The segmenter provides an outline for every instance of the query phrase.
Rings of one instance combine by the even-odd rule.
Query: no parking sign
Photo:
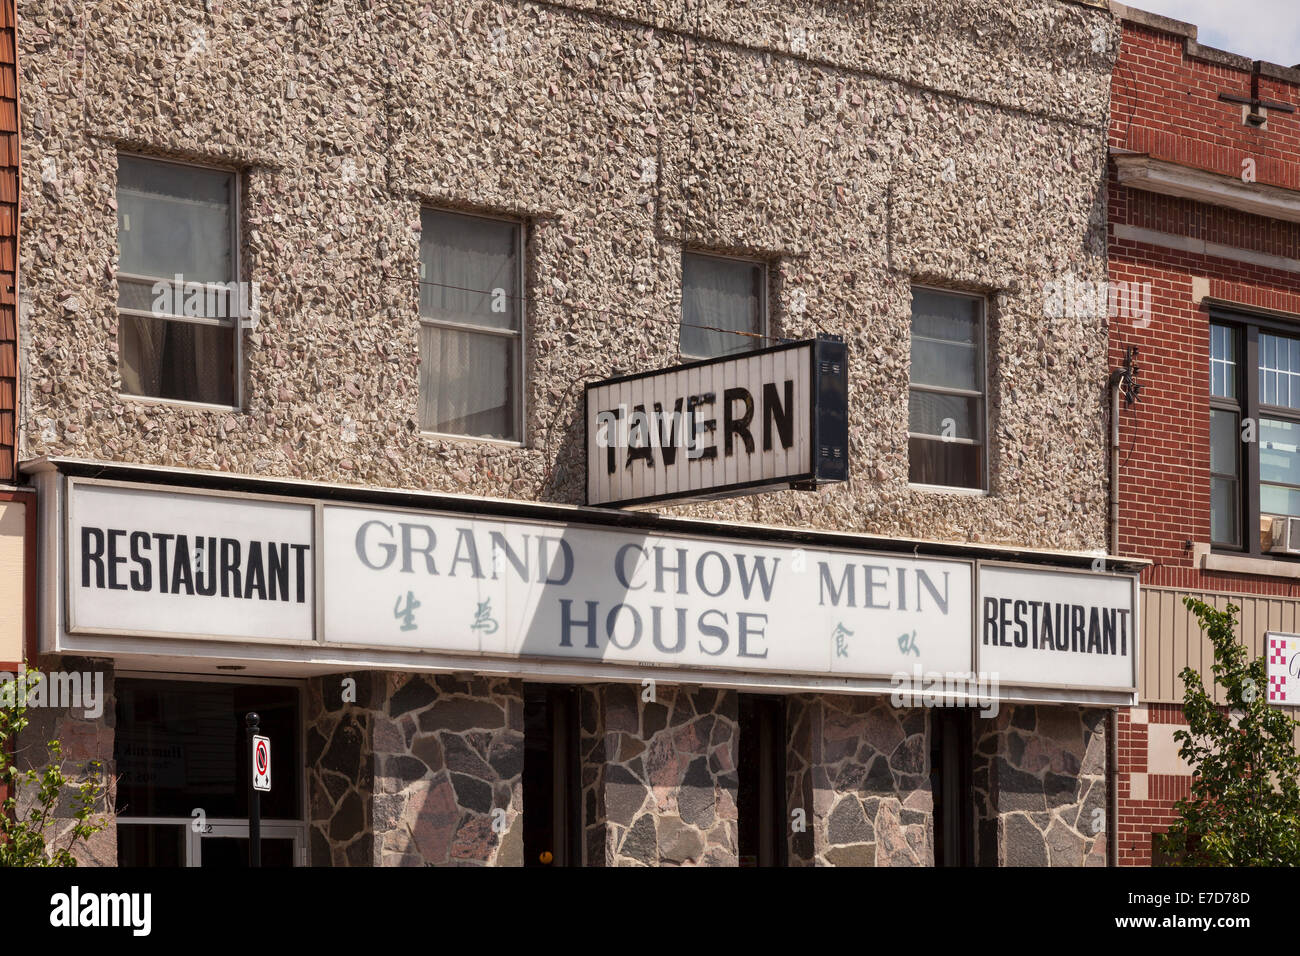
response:
[[[253,789],[260,791],[271,791],[271,768],[270,741],[268,737],[254,735],[253,740],[252,760],[253,774]]]

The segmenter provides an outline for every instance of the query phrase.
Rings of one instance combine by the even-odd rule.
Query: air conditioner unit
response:
[[[1292,517],[1270,516],[1270,542],[1268,550],[1273,553],[1280,553],[1294,555],[1300,555],[1300,518]]]

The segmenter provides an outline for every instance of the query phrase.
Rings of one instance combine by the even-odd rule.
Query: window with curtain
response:
[[[1300,337],[1290,334],[1291,324],[1214,312],[1209,328],[1210,526],[1212,546],[1260,555],[1282,556],[1273,551],[1273,518],[1300,517]]]
[[[517,441],[521,439],[522,308],[520,287],[522,232],[521,223],[424,209],[420,253],[420,422],[424,431]]]
[[[909,480],[912,484],[981,490],[985,488],[985,415],[984,298],[913,286],[911,326],[911,371],[909,395]]]
[[[238,278],[235,248],[236,180],[235,173],[122,154],[119,158],[117,191],[119,259],[118,274],[119,352],[122,391],[133,395],[225,405],[236,404],[236,366],[238,311],[233,292]]]
[[[763,337],[766,333],[766,269],[763,263],[685,252],[682,258],[682,311],[680,337],[681,357],[691,360],[718,357],[760,348],[767,344]]]

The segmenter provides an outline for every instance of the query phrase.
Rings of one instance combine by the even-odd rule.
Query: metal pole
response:
[[[255,712],[250,712],[246,715],[247,743],[247,751],[250,761],[248,782],[249,792],[249,867],[261,868],[260,824],[260,792],[252,787],[256,770],[253,749],[253,737],[259,733],[259,715]]]

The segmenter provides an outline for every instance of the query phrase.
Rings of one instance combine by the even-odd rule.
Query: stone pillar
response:
[[[369,672],[350,673],[309,679],[306,695],[306,763],[310,856],[313,866],[368,866],[376,863],[374,832],[371,824],[374,765],[372,738],[376,705],[383,695],[383,675]]]
[[[585,860],[590,866],[737,865],[737,787],[736,761],[738,698],[734,691],[656,684],[653,700],[646,700],[639,685],[607,684],[581,687],[581,738]]]
[[[105,824],[105,828],[74,848],[74,856],[82,866],[117,866],[116,815],[116,773],[114,754],[116,708],[113,661],[66,657],[42,657],[36,667],[43,673],[43,689],[29,689],[28,726],[16,739],[17,763],[20,770],[35,769],[39,772],[51,761],[47,741],[58,740],[61,746],[63,772],[69,782],[66,792],[92,778],[91,762],[99,762],[99,781],[105,788],[92,816],[92,822]],[[66,845],[66,835],[73,825],[72,808],[65,798],[56,805],[54,818],[46,828],[46,845]],[[60,694],[74,686],[81,692],[80,701],[72,701],[73,706],[49,706],[55,673],[60,675]],[[34,803],[39,784],[25,784],[20,787],[17,814],[22,817]],[[83,684],[88,680],[95,699],[91,700]],[[75,685],[66,679],[76,674]]]
[[[1003,704],[995,718],[976,721],[976,750],[973,768],[973,783],[976,797],[977,853],[980,865],[1041,866],[1103,866],[1106,862],[1105,710],[1067,706],[1023,705]]]
[[[386,672],[384,694],[375,722],[373,748],[376,759],[373,825],[380,865],[484,865],[521,866],[523,862],[522,780],[524,753],[524,700],[521,680],[404,674]]]
[[[512,680],[378,672],[331,676],[312,680],[308,713],[308,759],[313,863],[319,865],[522,865],[522,779],[524,744],[522,683]],[[354,681],[355,701],[345,701],[346,679]]]
[[[884,697],[856,695],[791,695],[787,701],[787,773],[788,819],[795,823],[795,811],[803,810],[804,831],[790,830],[789,859],[791,865],[842,866],[933,866],[933,801],[928,773],[929,735],[925,709],[897,709]]]

